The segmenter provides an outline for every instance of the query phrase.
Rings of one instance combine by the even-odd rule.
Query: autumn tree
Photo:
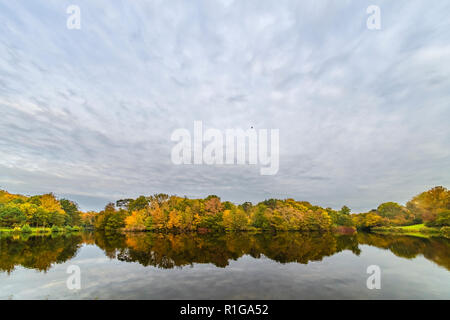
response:
[[[438,186],[422,193],[414,197],[408,202],[406,206],[414,215],[416,219],[421,220],[425,223],[432,223],[437,217],[439,213],[450,209],[450,191],[445,188],[441,186]]]
[[[174,209],[172,209],[169,214],[167,225],[167,228],[170,229],[181,229],[182,226],[181,213]]]
[[[149,217],[147,218],[145,223],[148,228],[152,230],[161,230],[166,228],[166,216],[159,204],[159,202],[154,203],[154,207],[149,210]]]
[[[130,215],[125,218],[125,226],[126,230],[135,231],[141,231],[146,229],[146,227],[145,222],[149,215],[148,210],[149,209],[144,208],[142,209],[133,211]]]

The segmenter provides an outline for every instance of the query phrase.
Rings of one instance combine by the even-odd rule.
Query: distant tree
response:
[[[157,230],[165,229],[166,227],[166,216],[160,206],[156,204],[155,208],[150,209],[150,217],[146,220],[146,224],[150,229]]]
[[[269,199],[262,202],[262,204],[263,204],[269,208],[271,209],[275,209],[275,208],[277,204],[277,200],[275,199]]]
[[[95,224],[95,220],[97,215],[97,213],[93,211],[90,211],[86,212],[82,212],[80,213],[81,219],[81,225],[86,228],[93,228]]]
[[[248,213],[252,208],[253,206],[251,202],[244,202],[242,205],[243,210]]]
[[[121,229],[125,227],[125,219],[127,215],[126,211],[122,209],[120,209],[109,216],[107,221],[105,225],[105,230],[108,231],[116,231]]]
[[[366,215],[364,219],[363,226],[367,228],[371,228],[381,226],[385,223],[383,223],[383,218],[380,216],[376,214],[371,212]]]
[[[265,205],[261,205],[257,206],[252,215],[251,220],[251,224],[253,227],[258,228],[263,230],[267,230],[269,229],[271,224],[265,211],[267,209]]]
[[[147,211],[147,209],[140,209],[142,210],[137,210],[132,212],[132,214],[126,217],[125,220],[125,228],[128,230],[145,230],[146,228],[145,222],[149,215]]]
[[[167,228],[170,229],[181,229],[182,225],[181,214],[176,210],[174,209],[170,211],[168,220],[167,224]]]
[[[26,217],[24,213],[20,210],[20,208],[14,205],[5,205],[7,206],[0,207],[0,225],[4,227],[11,228],[18,226],[20,226],[25,223],[26,219]]]
[[[28,202],[36,205],[37,206],[41,206],[41,196],[37,195],[35,196],[31,196],[28,200]]]
[[[243,230],[247,230],[249,222],[249,221],[248,217],[243,209],[239,207],[237,207],[234,212],[234,229],[237,230],[241,231]]]
[[[349,227],[354,226],[354,223],[350,214],[340,214],[337,216],[336,223],[339,226],[344,226]]]
[[[66,199],[60,199],[59,201],[62,208],[65,211],[66,215],[65,224],[68,225],[72,226],[76,226],[80,225],[81,221],[80,213],[78,209],[78,205],[74,202]]]
[[[219,213],[219,212],[223,210],[223,205],[222,205],[219,197],[215,196],[208,196],[205,200],[205,213],[212,215],[215,215]]]
[[[141,196],[137,198],[137,199],[129,201],[128,205],[128,209],[130,212],[133,211],[141,210],[149,207],[149,201],[145,196]]]
[[[345,215],[349,215],[351,211],[351,209],[345,205],[341,208],[340,213]]]
[[[436,218],[434,221],[430,221],[425,225],[432,227],[441,227],[450,226],[450,210],[443,210],[437,214]]]
[[[440,186],[433,188],[418,195],[414,197],[408,202],[406,206],[410,211],[416,218],[421,220],[426,223],[432,223],[437,217],[439,213],[448,209],[450,210],[450,191],[445,188]]]
[[[164,203],[169,199],[169,196],[167,194],[159,193],[160,194],[155,194],[152,196],[150,196],[150,200],[151,202],[155,202],[160,206]]]
[[[116,206],[117,208],[128,209],[128,207],[129,203],[133,201],[133,199],[128,198],[126,199],[121,199],[116,201]]]
[[[387,202],[378,206],[377,211],[378,214],[383,217],[388,218],[393,218],[401,214],[403,214],[402,205],[401,207],[398,203],[392,202]]]
[[[229,231],[233,230],[234,224],[233,214],[232,213],[230,209],[226,209],[228,210],[224,210],[223,215],[222,221],[222,225],[225,230]]]

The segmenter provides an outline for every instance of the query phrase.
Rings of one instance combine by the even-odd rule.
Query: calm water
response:
[[[299,233],[261,234],[254,235],[246,233],[215,235],[185,234],[181,235],[144,233],[122,235],[116,234],[87,233],[67,236],[34,236],[26,238],[14,236],[0,238],[0,299],[382,299],[450,299],[450,240],[437,238],[427,239],[404,236],[385,236],[361,233],[351,236],[327,234],[323,235],[307,235]],[[381,269],[381,290],[368,290],[366,284],[367,276],[366,270],[369,265],[378,265]],[[65,284],[69,276],[66,272],[70,265],[79,265],[81,272],[81,290],[69,290]]]

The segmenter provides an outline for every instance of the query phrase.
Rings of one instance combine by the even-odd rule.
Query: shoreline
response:
[[[220,234],[246,233],[257,234],[265,233],[272,234],[289,232],[310,234],[313,233],[331,233],[339,235],[347,235],[352,236],[358,233],[358,229],[345,227],[346,228],[335,227],[328,231],[308,230],[247,230],[198,232],[200,231],[178,232],[159,230],[126,230],[122,229],[116,230],[98,230],[80,227],[61,227],[56,231],[49,227],[43,228],[33,228],[26,232],[19,229],[5,228],[0,228],[0,235],[27,235],[31,236],[42,235],[54,235],[73,234],[85,232],[119,233],[126,234],[152,233],[175,234],[183,234],[190,233],[207,234],[211,235]],[[411,236],[423,238],[441,237],[450,239],[450,227],[434,228],[436,227],[427,227],[422,224],[406,226],[376,227],[370,230],[359,230],[361,232],[385,235]]]

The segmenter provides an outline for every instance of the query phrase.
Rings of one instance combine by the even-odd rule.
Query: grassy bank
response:
[[[8,234],[13,233],[22,234],[20,233],[34,235],[43,234],[62,233],[77,232],[82,231],[82,228],[78,227],[56,227],[58,228],[40,227],[36,228],[36,227],[24,227],[20,228],[0,228],[0,233],[6,233]]]
[[[429,238],[430,237],[443,237],[450,238],[450,227],[434,228],[436,227],[428,227],[423,224],[415,224],[417,225],[404,226],[400,226],[380,227],[372,228],[371,231],[376,233],[393,234],[411,235],[412,236]]]

